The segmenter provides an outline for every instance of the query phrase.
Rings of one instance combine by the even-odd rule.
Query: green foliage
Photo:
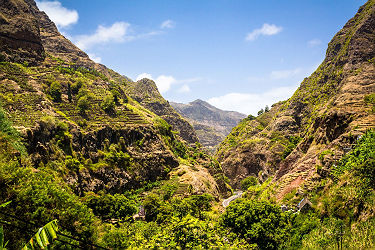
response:
[[[250,176],[248,177],[247,177],[241,181],[241,186],[242,190],[247,190],[250,186],[254,186],[258,184],[258,179],[254,176]]]
[[[301,140],[302,139],[298,136],[290,136],[289,139],[289,141],[284,150],[282,154],[282,159],[285,159],[296,147]]]
[[[26,150],[21,140],[21,138],[17,130],[12,127],[11,123],[8,119],[2,107],[0,105],[0,142],[5,143],[4,147],[7,152],[15,150],[20,152],[24,154]]]
[[[89,96],[85,95],[83,96],[78,99],[77,106],[78,111],[82,114],[86,114],[85,113],[89,108],[90,103],[89,102],[88,97]]]
[[[289,215],[282,212],[279,206],[270,203],[266,201],[260,201],[239,199],[234,202],[230,203],[223,215],[221,217],[221,222],[223,226],[231,228],[234,233],[248,241],[248,243],[255,244],[261,249],[275,249],[287,239],[290,230]]]
[[[337,178],[346,171],[354,170],[356,174],[364,178],[364,181],[368,182],[369,184],[373,185],[374,176],[372,165],[373,167],[375,156],[375,150],[374,152],[375,144],[375,129],[368,131],[360,138],[352,151],[345,155],[333,169],[332,171],[335,177]]]
[[[83,80],[81,79],[79,79],[73,83],[71,87],[71,90],[74,95],[77,95],[79,91],[82,88],[83,84]]]
[[[321,161],[323,161],[326,155],[333,155],[333,154],[332,150],[325,150],[323,151],[319,154],[318,159]]]
[[[125,195],[119,194],[114,194],[114,195],[103,193],[105,192],[100,192],[97,194],[91,193],[87,194],[85,198],[87,206],[92,209],[95,215],[100,217],[102,220],[113,219],[125,219],[131,216],[137,212],[136,205],[134,201],[128,199]]]
[[[121,168],[126,169],[130,166],[132,160],[129,154],[125,152],[124,152],[120,149],[119,145],[113,144],[109,146],[108,151],[109,152],[105,153],[104,160],[112,166],[116,166]]]
[[[57,237],[58,228],[57,221],[58,220],[53,220],[45,225],[45,226],[41,227],[38,231],[22,249],[23,250],[27,250],[32,249],[39,248],[43,249],[48,247]]]
[[[264,112],[263,108],[257,112],[258,117],[259,116],[263,114]]]
[[[105,96],[101,105],[102,109],[108,113],[114,112],[115,108],[115,103],[114,98],[112,94],[108,94],[110,95]]]
[[[371,110],[374,114],[375,112],[375,93],[371,93],[373,94],[366,95],[364,98],[365,103],[372,106],[372,110]]]
[[[49,93],[51,97],[54,102],[60,102],[61,100],[62,91],[61,88],[62,90],[61,84],[57,82],[53,82],[50,86],[49,89]]]

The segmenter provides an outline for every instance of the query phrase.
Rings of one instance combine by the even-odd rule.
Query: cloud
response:
[[[186,93],[191,91],[191,90],[188,84],[196,82],[202,81],[205,79],[201,77],[188,78],[186,79],[176,79],[175,77],[168,75],[160,75],[156,78],[153,78],[152,74],[146,73],[141,73],[143,74],[139,74],[136,78],[136,82],[144,78],[147,78],[153,80],[156,84],[161,94],[165,93],[170,90],[173,85],[175,85],[184,84],[176,91],[179,93]]]
[[[153,80],[157,86],[160,93],[164,93],[168,91],[171,87],[172,84],[177,83],[177,81],[173,76],[161,75],[154,79],[151,74],[145,73],[143,73],[137,76],[136,81],[146,78]]]
[[[79,17],[78,12],[75,10],[71,10],[64,7],[62,5],[59,1],[36,1],[38,8],[46,13],[49,17],[59,28],[63,28],[67,27],[72,24],[74,24],[78,21]]]
[[[322,41],[318,39],[313,39],[309,41],[308,40],[308,45],[311,47],[320,46],[318,45],[322,44]]]
[[[186,84],[185,84],[176,92],[183,93],[187,93],[191,91],[190,87]]]
[[[144,78],[150,79],[153,80],[152,75],[147,73],[141,73],[141,74],[137,76],[136,81],[138,81]]]
[[[297,69],[288,70],[284,70],[272,71],[270,74],[270,79],[274,80],[285,79],[293,77],[299,75],[299,72],[300,74],[302,70],[299,68],[295,68]]]
[[[165,20],[165,21],[161,23],[160,28],[163,29],[171,29],[175,27],[176,23],[174,21],[170,20]]]
[[[258,29],[256,29],[251,32],[247,34],[246,39],[248,41],[253,41],[257,39],[258,37],[262,35],[267,36],[275,35],[281,32],[283,28],[279,26],[273,25],[275,24],[270,24],[264,23],[262,27]]]
[[[208,101],[210,104],[224,110],[231,110],[240,112],[245,114],[249,114],[256,115],[259,110],[267,105],[270,106],[274,103],[280,101],[285,100],[291,96],[297,88],[297,85],[292,85],[294,86],[280,87],[271,89],[263,93],[229,93],[225,95],[217,97],[210,98]]]
[[[101,59],[102,61],[101,57],[97,56],[96,55],[92,53],[88,53],[89,58],[95,62],[97,63],[101,63]]]
[[[102,44],[110,42],[123,42],[127,40],[131,40],[133,38],[130,36],[126,36],[130,24],[125,22],[114,22],[111,26],[107,27],[105,26],[99,25],[97,29],[93,34],[89,35],[81,35],[76,38],[76,45],[82,49],[86,49],[94,45],[98,44]]]

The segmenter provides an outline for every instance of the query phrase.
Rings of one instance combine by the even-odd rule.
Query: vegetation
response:
[[[52,84],[51,84],[49,89],[49,93],[51,96],[52,100],[56,102],[60,102],[61,101],[62,89],[61,84],[57,82],[52,82]]]

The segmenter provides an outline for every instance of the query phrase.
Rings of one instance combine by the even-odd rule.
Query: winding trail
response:
[[[222,204],[225,209],[229,204],[231,202],[239,198],[241,198],[242,194],[243,196],[243,191],[237,191],[233,193],[235,194],[230,197],[224,200],[223,200]]]

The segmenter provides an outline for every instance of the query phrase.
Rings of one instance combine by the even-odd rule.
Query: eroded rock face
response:
[[[75,152],[80,154],[86,160],[90,159],[91,163],[96,163],[102,158],[100,151],[112,144],[117,144],[122,141],[127,154],[132,158],[132,166],[114,167],[106,166],[95,169],[90,169],[86,168],[74,170],[68,173],[66,179],[76,193],[80,195],[90,191],[95,192],[102,190],[112,193],[120,193],[130,189],[140,187],[142,183],[167,178],[169,170],[178,166],[179,164],[177,160],[170,151],[166,149],[162,142],[152,127],[141,126],[137,127],[129,127],[121,129],[114,129],[108,126],[101,129],[84,133],[73,125],[69,130],[72,136],[62,136],[65,132],[56,123],[40,121],[33,129],[29,129],[24,136],[28,151],[32,158],[36,167],[51,161],[58,155],[56,145],[57,145],[69,155],[70,146]],[[141,140],[144,142],[141,147],[136,144]]]
[[[36,14],[37,9],[34,1],[8,0],[0,0],[0,60],[22,63],[27,63],[33,66],[44,59],[44,49],[40,34],[40,27]]]
[[[127,94],[137,101],[143,106],[156,114],[161,117],[170,124],[175,131],[179,132],[180,137],[189,143],[194,143],[199,141],[197,136],[191,124],[187,121],[173,109],[169,102],[164,99],[159,92],[156,85],[152,80],[144,78],[127,86]]]
[[[308,188],[309,183],[325,175],[336,158],[342,156],[358,136],[366,130],[375,127],[375,115],[370,104],[364,103],[365,96],[375,92],[375,6],[374,1],[368,1],[348,23],[337,33],[328,46],[325,60],[309,78],[305,78],[293,96],[281,105],[274,106],[269,113],[272,118],[266,119],[266,115],[262,115],[254,121],[250,121],[235,128],[224,142],[219,146],[218,157],[224,169],[236,186],[247,175],[258,175],[263,172],[275,176],[274,180],[279,198],[294,189]],[[289,150],[292,143],[296,137],[300,138],[299,143]],[[326,157],[318,157],[323,152],[332,152]],[[263,155],[262,159],[255,155]],[[318,164],[324,168],[317,168]]]

